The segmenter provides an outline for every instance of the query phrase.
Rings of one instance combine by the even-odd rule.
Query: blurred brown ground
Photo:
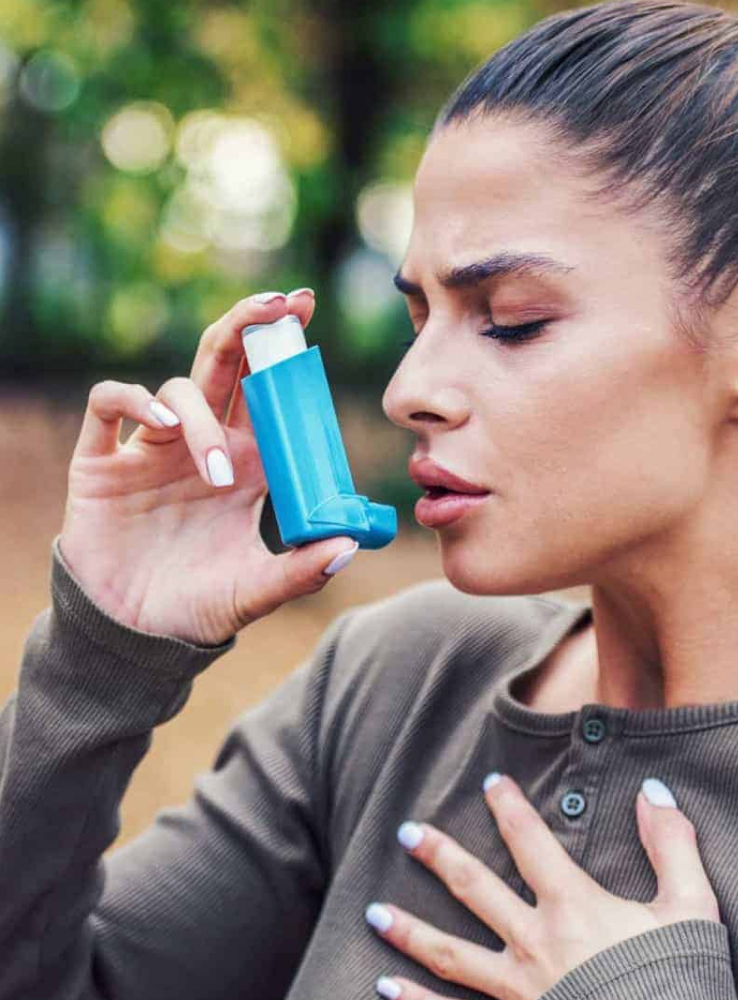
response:
[[[189,701],[176,717],[155,730],[152,747],[135,771],[121,808],[121,830],[113,850],[148,826],[159,808],[182,802],[190,795],[194,774],[209,768],[230,723],[245,709],[261,700],[310,653],[328,623],[346,607],[382,598],[414,583],[443,575],[433,532],[403,525],[396,540],[383,551],[359,553],[353,563],[319,593],[294,600],[240,634],[237,647],[196,679]],[[80,427],[86,398],[61,401],[51,393],[33,393],[0,392],[0,541],[4,558],[0,564],[0,704],[15,690],[24,641],[33,620],[49,603],[50,544],[62,525],[69,462]],[[411,436],[390,424],[376,406],[376,413],[336,402],[339,418],[355,481],[360,492],[379,461],[386,462],[388,455],[403,462],[412,448]],[[560,593],[576,599],[587,593],[587,588],[574,588]]]

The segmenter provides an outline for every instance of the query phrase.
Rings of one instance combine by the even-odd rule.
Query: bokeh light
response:
[[[88,300],[93,290],[94,280],[84,248],[75,237],[71,220],[62,218],[58,220],[49,219],[36,231],[32,245],[33,267],[34,279],[41,288],[50,288],[63,289],[66,294],[80,297],[84,301]]]
[[[41,110],[53,112],[60,111],[70,106],[77,98],[81,84],[79,72],[73,59],[65,53],[52,50],[42,50],[31,57],[23,68],[20,77],[20,92],[27,102]]]
[[[357,200],[356,213],[358,226],[363,238],[370,247],[385,253],[396,266],[400,263],[406,251],[412,226],[413,214],[412,187],[410,183],[375,182],[362,190]]]
[[[157,102],[140,101],[130,104],[120,110],[106,122],[101,135],[101,143],[105,154],[109,161],[120,170],[143,174],[155,171],[164,163],[170,153],[174,130],[174,122],[171,114],[165,106]]]
[[[297,209],[296,190],[272,131],[260,121],[243,116],[231,116],[203,110],[185,115],[178,128],[175,146],[177,160],[188,170],[186,179],[169,200],[162,222],[162,237],[183,252],[197,252],[208,244],[224,249],[269,252],[284,246],[290,237]]]
[[[145,346],[155,340],[168,321],[170,313],[167,297],[158,284],[146,281],[137,281],[124,286],[116,290],[111,299],[108,310],[105,334],[106,338],[121,356],[137,354]]]
[[[206,234],[208,222],[209,208],[197,195],[194,191],[184,186],[174,192],[167,203],[162,214],[160,233],[163,241],[182,253],[196,253],[206,248],[209,244],[209,239]]]
[[[377,252],[364,248],[356,248],[342,261],[337,273],[337,290],[339,303],[345,314],[361,323],[376,321],[398,298],[392,282],[392,268],[386,256]]]

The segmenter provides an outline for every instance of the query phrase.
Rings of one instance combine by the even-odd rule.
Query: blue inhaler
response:
[[[355,490],[319,346],[307,347],[303,327],[297,315],[289,314],[275,322],[249,325],[242,330],[243,344],[251,373],[240,380],[257,443],[282,541],[286,546],[295,546],[338,535],[354,538],[363,549],[378,549],[391,542],[397,532],[397,516],[395,507],[372,502]]]

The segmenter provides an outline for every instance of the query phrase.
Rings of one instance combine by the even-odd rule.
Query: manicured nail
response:
[[[309,287],[302,287],[300,288],[294,289],[288,293],[288,297],[295,296],[304,293],[306,293],[314,297],[315,293],[313,289]]]
[[[672,793],[664,783],[656,778],[646,778],[642,784],[642,790],[648,801],[655,806],[663,806],[676,807],[677,803]]]
[[[483,784],[483,788],[485,792],[491,787],[497,784],[501,779],[502,775],[497,772],[492,772],[485,777]]]
[[[286,299],[285,293],[270,291],[256,294],[252,296],[253,300],[262,303],[267,303],[277,298],[281,298]]]
[[[326,575],[334,575],[347,565],[352,559],[359,547],[358,541],[356,541],[353,548],[341,553],[334,558],[322,572]]]
[[[385,932],[391,927],[393,920],[391,912],[385,907],[378,903],[372,903],[366,908],[365,915],[367,922],[381,932]]]
[[[377,992],[383,997],[388,998],[388,1000],[397,1000],[401,995],[401,987],[395,980],[389,977],[382,976],[377,981],[375,987]]]
[[[413,849],[419,845],[423,838],[424,832],[420,825],[411,821],[406,821],[401,824],[397,832],[397,837],[402,846],[409,849]]]
[[[218,448],[213,448],[208,452],[206,461],[209,476],[213,485],[217,487],[232,485],[234,483],[234,479],[232,467],[228,457],[222,449]]]
[[[163,404],[156,400],[150,400],[149,406],[155,418],[164,426],[169,427],[173,427],[178,425],[180,421],[176,414]]]

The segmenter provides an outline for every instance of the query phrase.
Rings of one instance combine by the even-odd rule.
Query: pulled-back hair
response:
[[[496,114],[543,127],[554,142],[550,149],[551,161],[566,163],[584,176],[605,179],[591,191],[595,198],[607,198],[627,212],[637,212],[653,201],[660,224],[665,227],[667,273],[675,281],[674,318],[695,348],[708,349],[702,337],[708,311],[725,303],[738,281],[738,18],[729,12],[702,4],[669,0],[613,0],[551,14],[495,53],[461,83],[438,114],[431,137],[451,124]]]

